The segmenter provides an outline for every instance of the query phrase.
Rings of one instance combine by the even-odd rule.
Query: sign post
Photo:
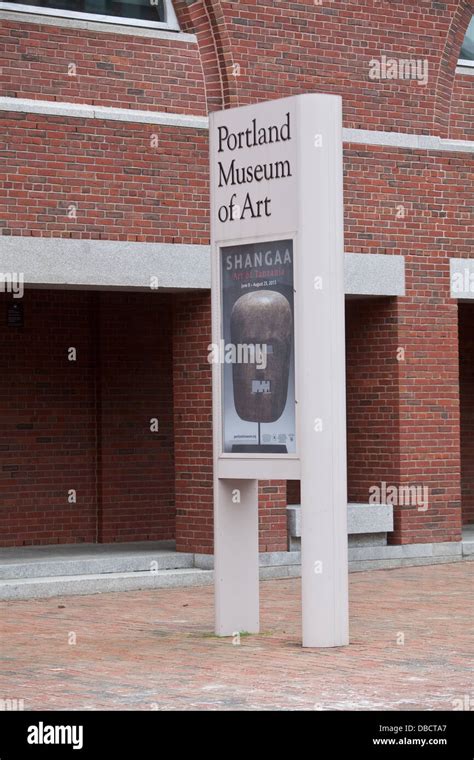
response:
[[[214,447],[214,523],[216,634],[223,635],[259,631],[258,492],[258,480],[301,479],[303,646],[340,646],[348,643],[347,495],[346,490],[342,165],[341,99],[337,96],[309,94],[213,113],[210,118],[211,170],[212,337]]]

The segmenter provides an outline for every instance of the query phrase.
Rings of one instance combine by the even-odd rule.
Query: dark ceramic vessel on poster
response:
[[[234,304],[231,316],[231,340],[235,347],[243,344],[266,346],[266,367],[259,369],[256,364],[237,363],[233,364],[233,383],[235,408],[240,418],[246,421],[264,423],[275,422],[282,414],[286,404],[288,388],[292,333],[292,314],[289,302],[281,293],[268,290],[261,290],[242,295]]]

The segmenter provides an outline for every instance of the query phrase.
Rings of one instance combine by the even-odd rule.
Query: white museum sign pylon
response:
[[[343,244],[342,149],[341,97],[329,95],[307,94],[213,113],[210,117],[212,300],[213,346],[214,504],[216,633],[223,636],[259,630],[258,480],[301,479],[302,522],[302,646],[313,647],[341,646],[348,643],[348,596]]]

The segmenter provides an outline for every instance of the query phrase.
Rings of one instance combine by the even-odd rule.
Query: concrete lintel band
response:
[[[6,97],[0,97],[0,111],[7,111],[38,114],[49,116],[60,116],[101,120],[120,121],[131,123],[140,123],[208,130],[208,118],[193,115],[121,108],[76,103],[45,101],[29,99]]]
[[[99,289],[148,290],[157,286],[161,290],[210,289],[209,247],[196,245],[162,244],[88,240],[72,240],[60,238],[40,238],[13,236],[2,238],[0,244],[0,273],[22,273],[26,286],[65,289]]]
[[[101,106],[78,103],[47,101],[23,98],[0,97],[0,110],[48,115],[130,122],[135,123],[157,124],[208,130],[209,122],[207,117],[184,114]],[[435,136],[383,131],[343,128],[343,142],[356,144],[433,151],[474,153],[474,141],[446,139]]]
[[[343,131],[343,139],[344,143],[351,143],[418,150],[458,152],[474,152],[474,141],[448,139],[430,135],[423,135],[384,131],[356,129],[351,129],[345,128]]]
[[[351,296],[405,296],[405,260],[403,255],[370,254],[346,253],[344,262],[345,272],[345,294]]]
[[[131,36],[151,37],[159,39],[165,39],[180,43],[197,44],[197,35],[150,27],[144,27],[115,23],[105,23],[95,20],[67,18],[53,15],[41,15],[40,8],[38,13],[29,13],[0,9],[0,20],[5,20],[36,24],[47,25],[69,29],[78,29]],[[28,5],[28,0],[25,0],[25,5]]]
[[[198,245],[144,243],[13,236],[0,238],[0,273],[23,273],[25,286],[64,289],[101,289],[148,290],[157,283],[160,291],[210,289],[210,246]],[[405,292],[405,265],[403,255],[390,255],[345,253],[345,293],[350,296],[402,296]]]

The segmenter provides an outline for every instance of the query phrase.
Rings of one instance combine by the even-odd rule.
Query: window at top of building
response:
[[[0,9],[18,10],[23,12],[40,13],[71,18],[85,18],[120,23],[128,23],[141,26],[155,26],[179,29],[171,0],[7,0],[6,2],[0,1]]]
[[[459,58],[459,65],[465,65],[474,66],[474,16],[473,16],[470,23],[465,36],[462,46]]]

